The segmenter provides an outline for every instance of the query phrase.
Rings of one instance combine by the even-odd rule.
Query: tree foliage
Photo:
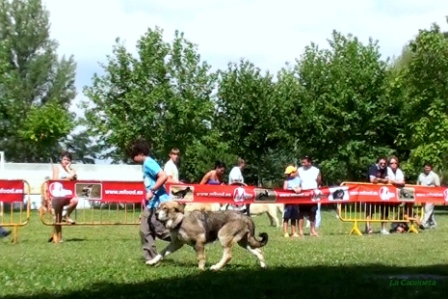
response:
[[[402,120],[406,125],[401,133],[397,136],[397,140],[400,145],[410,149],[410,156],[408,170],[414,173],[420,169],[425,162],[432,162],[439,170],[444,171],[448,170],[445,162],[448,157],[448,63],[448,40],[438,25],[434,25],[428,30],[421,30],[415,39],[409,44],[412,52],[412,57],[402,72],[402,82],[405,93],[406,103],[403,107],[404,111]]]
[[[254,167],[258,174],[258,184],[262,183],[262,171],[266,168],[264,164],[267,160],[269,151],[286,145],[288,124],[289,104],[287,97],[279,96],[272,75],[268,73],[264,75],[249,61],[241,60],[239,64],[229,64],[228,70],[219,72],[219,81],[216,118],[216,125],[224,140],[228,141],[235,154],[247,158]]]
[[[301,106],[301,113],[300,124],[296,132],[298,139],[306,141],[306,151],[318,161],[326,175],[332,180],[343,178],[349,180],[356,180],[363,179],[368,165],[375,161],[376,157],[381,154],[388,154],[392,151],[393,143],[396,132],[394,125],[395,119],[389,113],[397,109],[398,102],[389,100],[385,87],[387,75],[386,62],[381,61],[378,44],[370,40],[368,44],[364,45],[356,38],[350,35],[345,36],[335,31],[329,43],[330,49],[320,49],[317,45],[313,44],[305,49],[305,53],[297,63],[296,69],[299,82],[303,87],[302,97],[297,97],[296,106]]]
[[[2,41],[0,53],[0,67],[2,71],[0,75],[0,109],[2,117],[0,121],[0,146],[6,153],[8,160],[30,162],[45,161],[60,147],[60,143],[70,132],[74,118],[68,110],[71,102],[75,96],[74,78],[76,66],[72,57],[59,59],[56,54],[57,43],[48,36],[50,28],[48,11],[44,8],[40,0],[0,0],[0,40]]]
[[[447,39],[435,25],[431,30],[422,31],[410,45],[405,45],[402,55],[393,61],[381,57],[378,42],[371,39],[365,44],[353,36],[333,31],[328,48],[322,48],[312,43],[294,64],[288,64],[275,75],[264,73],[246,58],[236,63],[229,63],[227,68],[210,74],[210,66],[201,60],[196,47],[177,32],[172,43],[163,42],[161,29],[149,30],[137,44],[138,57],[133,57],[122,44],[116,44],[105,68],[106,74],[101,77],[95,76],[93,85],[86,89],[86,94],[97,106],[88,109],[86,123],[100,137],[103,148],[115,148],[105,156],[124,161],[124,151],[129,141],[138,136],[144,136],[153,141],[154,156],[161,161],[166,159],[170,148],[176,146],[183,150],[182,169],[188,180],[199,180],[205,171],[211,168],[214,160],[219,159],[232,163],[239,156],[248,159],[248,168],[245,174],[249,182],[266,184],[281,180],[284,167],[288,164],[296,164],[300,155],[311,155],[321,168],[327,184],[345,180],[364,180],[366,169],[381,155],[395,154],[399,156],[409,177],[414,177],[424,159],[432,160],[440,169],[446,154],[446,117]]]
[[[0,145],[11,161],[46,161],[60,148],[67,148],[74,152],[76,160],[83,163],[94,163],[95,158],[111,158],[114,163],[130,163],[125,151],[134,138],[143,137],[151,141],[153,157],[162,164],[167,160],[170,149],[177,146],[181,151],[180,177],[188,181],[196,182],[221,159],[231,168],[241,156],[249,163],[244,173],[247,183],[271,186],[282,184],[284,166],[298,163],[301,155],[311,155],[321,169],[327,185],[346,180],[365,180],[365,172],[378,156],[394,154],[401,160],[408,182],[415,179],[424,161],[432,162],[443,177],[448,171],[444,162],[448,157],[448,36],[436,24],[426,30],[420,30],[415,38],[405,45],[400,56],[393,60],[381,57],[379,43],[371,39],[364,44],[354,35],[333,31],[327,47],[311,43],[294,63],[285,65],[279,72],[264,72],[248,59],[231,62],[224,69],[212,71],[212,67],[200,56],[198,47],[177,30],[169,42],[165,41],[162,28],[149,28],[137,42],[135,51],[128,50],[118,37],[103,66],[103,75],[94,74],[90,85],[83,89],[88,99],[80,104],[85,114],[77,134],[70,134],[78,124],[68,108],[75,95],[74,81],[75,65],[73,58],[58,58],[56,54],[57,43],[49,37],[48,13],[39,0],[0,0]]]
[[[216,130],[212,126],[214,103],[210,100],[217,76],[209,73],[210,66],[201,59],[194,44],[187,40],[182,33],[176,32],[172,42],[168,43],[163,40],[163,31],[156,27],[155,30],[149,29],[140,39],[137,44],[137,58],[128,52],[124,45],[117,40],[112,55],[108,56],[108,62],[103,67],[105,74],[101,76],[95,75],[91,86],[85,88],[85,94],[94,104],[92,108],[87,100],[82,106],[86,111],[86,124],[92,133],[99,136],[99,142],[103,150],[114,149],[104,153],[103,157],[110,157],[116,162],[129,160],[125,155],[127,146],[134,138],[143,137],[151,141],[154,157],[160,161],[166,160],[171,147],[177,147],[185,154],[182,166],[187,179],[197,178],[211,167],[217,151],[223,154],[227,151],[226,145],[218,142]]]

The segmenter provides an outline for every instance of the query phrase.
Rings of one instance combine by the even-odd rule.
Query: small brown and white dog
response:
[[[255,239],[255,225],[251,218],[243,214],[236,211],[227,210],[221,211],[201,211],[197,210],[191,211],[188,215],[184,214],[184,206],[175,201],[169,201],[161,204],[155,212],[156,218],[164,224],[171,234],[171,243],[165,248],[153,259],[146,262],[147,265],[155,265],[159,263],[168,255],[180,249],[186,244],[192,246],[195,250],[197,254],[199,269],[204,270],[206,261],[205,252],[205,245],[218,240],[223,247],[223,255],[220,261],[209,268],[212,270],[218,270],[225,266],[232,258],[231,252],[233,245],[237,244],[251,253],[258,259],[262,268],[266,267],[263,254],[260,248],[266,245],[268,241],[268,233],[259,233],[260,240]]]

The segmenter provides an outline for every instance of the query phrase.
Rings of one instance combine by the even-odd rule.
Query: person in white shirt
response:
[[[180,154],[180,150],[177,148],[173,148],[170,152],[169,157],[171,158],[165,163],[163,171],[167,174],[168,178],[167,183],[179,183],[179,173],[177,165],[179,161]]]
[[[244,179],[242,173],[243,168],[244,170],[245,164],[245,160],[238,158],[237,166],[234,166],[231,170],[229,174],[229,185],[240,184],[244,184]]]
[[[400,188],[405,186],[405,177],[403,171],[399,167],[399,161],[396,156],[392,155],[389,159],[389,166],[387,169],[387,176],[390,184]],[[405,203],[404,208],[404,212],[403,217],[407,218],[416,223],[421,228],[419,229],[424,229],[420,221],[414,212],[413,207],[414,209],[414,203]],[[404,232],[400,228],[399,223],[393,223],[391,233],[392,231],[399,232]],[[396,207],[397,207],[401,204],[397,204]]]
[[[308,156],[304,156],[301,160],[302,166],[298,170],[298,174],[302,181],[302,190],[308,190],[317,189],[321,184],[321,174],[320,169],[312,165],[312,159]],[[312,222],[310,226],[310,222],[308,219],[306,227],[310,227],[312,234],[317,236],[317,232],[314,230],[319,227],[321,222],[320,208],[321,204],[319,202],[317,206],[315,224]],[[300,206],[299,209],[300,211]]]
[[[434,187],[440,187],[440,178],[436,173],[432,171],[432,165],[429,163],[425,163],[424,170],[419,176],[417,182],[418,186],[419,185]],[[423,226],[426,227],[435,228],[437,224],[436,223],[434,215],[434,211],[435,203],[425,203],[424,217],[422,221]]]
[[[242,174],[242,170],[243,170],[246,164],[245,160],[241,158],[238,158],[237,162],[237,166],[235,166],[230,170],[228,181],[229,179],[229,185],[234,185],[247,186],[244,182],[244,178]],[[228,209],[237,210],[249,214],[249,205],[243,205],[245,204],[240,205],[232,204],[234,205],[229,205],[225,208]]]
[[[399,162],[397,157],[392,155],[389,159],[389,166],[387,169],[387,177],[389,181],[389,184],[392,184],[396,186],[403,186],[405,185],[405,181],[404,174],[400,168],[399,167]]]

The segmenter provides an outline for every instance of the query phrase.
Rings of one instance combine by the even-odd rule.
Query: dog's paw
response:
[[[261,268],[266,269],[267,267],[265,263],[263,262],[260,263]]]
[[[156,265],[161,262],[162,258],[161,255],[157,255],[156,257],[150,260],[146,261],[146,265],[148,265],[152,266]]]
[[[214,265],[210,267],[211,272],[212,271],[216,271],[220,269],[219,265]]]

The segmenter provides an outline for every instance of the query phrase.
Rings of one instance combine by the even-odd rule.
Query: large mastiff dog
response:
[[[223,248],[223,255],[220,261],[216,264],[210,267],[211,270],[218,270],[225,266],[232,258],[231,251],[234,244],[237,244],[250,252],[257,257],[262,268],[266,267],[263,254],[260,248],[266,245],[268,241],[268,235],[265,233],[260,233],[261,240],[255,239],[255,225],[251,218],[236,211],[202,211],[196,210],[192,211],[187,215],[184,214],[184,207],[177,202],[173,201],[160,204],[155,214],[157,219],[165,224],[166,228],[170,230],[171,234],[171,243],[154,258],[146,262],[149,265],[156,265],[165,257],[183,247],[183,245],[187,244],[193,247],[197,254],[199,269],[204,270],[206,261],[205,252],[205,245],[214,241],[219,240]]]

